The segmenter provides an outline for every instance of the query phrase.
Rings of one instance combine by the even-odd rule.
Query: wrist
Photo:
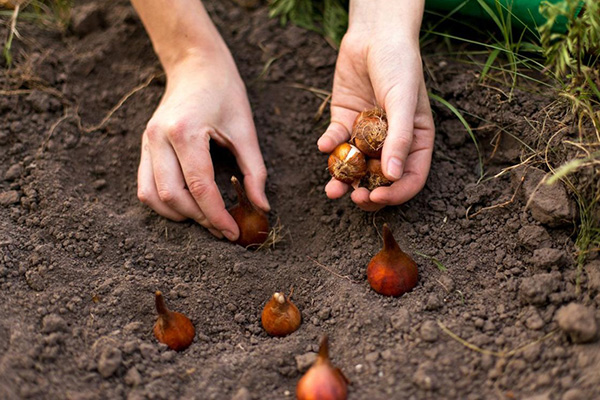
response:
[[[167,76],[172,75],[177,71],[182,69],[186,65],[200,65],[221,64],[234,61],[226,45],[219,37],[216,41],[197,43],[190,43],[180,44],[175,47],[171,47],[167,46],[163,48],[155,45],[155,51]]]
[[[390,38],[417,43],[424,9],[424,0],[398,0],[394,1],[384,0],[350,0],[348,33],[353,34],[368,34],[368,37],[381,34]]]
[[[223,59],[231,56],[225,43],[200,0],[179,0],[174,2],[167,0],[131,0],[137,11],[150,37],[155,51],[168,76],[169,71],[191,58],[199,60],[204,59],[210,62],[212,58]]]

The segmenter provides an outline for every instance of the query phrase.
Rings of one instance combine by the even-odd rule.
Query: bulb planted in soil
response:
[[[275,292],[264,308],[261,317],[262,326],[269,335],[274,336],[285,336],[290,334],[297,330],[301,323],[301,314],[297,307],[290,300],[293,292],[293,288],[286,299],[283,293]]]
[[[297,385],[296,390],[297,400],[345,400],[347,397],[347,387],[349,382],[339,368],[334,367],[331,363],[329,358],[328,337],[324,336],[321,341],[318,356],[316,361],[300,380]]]
[[[232,207],[229,211],[239,227],[240,233],[236,243],[247,248],[253,248],[258,247],[266,241],[269,235],[270,227],[268,219],[266,214],[252,203],[248,198],[238,179],[234,175],[231,180],[238,197],[238,204]]]
[[[386,296],[399,296],[411,290],[416,286],[418,279],[418,272],[417,265],[411,257],[400,249],[388,225],[384,223],[383,228],[383,249],[373,257],[369,263],[367,269],[367,278],[370,285],[376,292]]]
[[[155,302],[158,318],[153,328],[153,332],[158,341],[165,344],[173,350],[181,351],[187,348],[193,341],[195,334],[195,329],[192,323],[187,317],[180,313],[171,311],[167,308],[163,297],[161,291],[156,291],[155,296]]]

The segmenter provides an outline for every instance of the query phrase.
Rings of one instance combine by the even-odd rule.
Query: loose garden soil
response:
[[[327,123],[328,113],[315,117],[323,101],[309,88],[330,89],[337,52],[319,35],[269,19],[266,5],[247,10],[229,1],[206,1],[207,8],[231,48],[246,83],[268,172],[267,194],[272,206],[271,221],[281,223],[282,240],[271,249],[254,252],[215,238],[193,222],[175,223],[160,217],[136,200],[136,174],[142,133],[164,90],[164,76],[141,23],[127,1],[77,3],[71,30],[64,35],[19,21],[20,40],[15,40],[13,67],[2,72],[0,113],[0,399],[294,399],[295,384],[310,365],[322,334],[329,334],[332,361],[350,379],[350,399],[600,399],[600,350],[596,321],[600,321],[600,262],[592,259],[578,275],[574,254],[575,208],[561,185],[539,189],[543,166],[515,168],[494,179],[495,174],[520,162],[524,146],[505,132],[515,132],[531,145],[549,113],[550,98],[518,90],[509,102],[504,92],[478,83],[478,69],[424,50],[428,87],[467,113],[482,146],[486,177],[480,180],[477,150],[461,124],[442,104],[433,103],[437,132],[432,169],[425,189],[409,203],[373,214],[360,211],[348,197],[333,201],[324,195],[327,156],[317,152],[316,142]],[[420,280],[415,290],[398,298],[384,298],[371,290],[366,281],[366,264],[382,245],[379,234],[383,222],[389,223],[399,243],[419,264]],[[155,290],[162,290],[171,309],[187,314],[196,325],[197,337],[188,349],[176,354],[153,338]],[[270,338],[260,327],[260,310],[275,291],[290,291],[304,318],[300,330],[285,338]],[[238,172],[232,155],[214,147],[216,179],[228,206],[236,202],[229,178]],[[582,306],[570,309],[559,326],[558,309],[572,302]],[[109,111],[129,93],[133,94],[106,120]],[[576,277],[581,277],[581,293],[576,292]]]

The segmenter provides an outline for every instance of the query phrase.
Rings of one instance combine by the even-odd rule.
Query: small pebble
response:
[[[593,341],[596,337],[598,332],[598,325],[595,319],[594,310],[578,303],[571,303],[566,306],[561,307],[556,314],[556,320],[561,330],[567,334],[574,343],[585,343]]]
[[[13,164],[6,172],[4,176],[5,180],[8,181],[13,181],[20,177],[23,172],[23,168],[20,164],[16,163],[18,164]]]
[[[0,206],[7,206],[18,203],[19,201],[19,193],[15,190],[10,190],[0,194]]]
[[[423,322],[420,329],[420,334],[422,339],[427,342],[435,342],[438,338],[439,333],[438,332],[438,327],[435,322],[431,320],[426,320],[428,321]]]
[[[57,314],[49,314],[43,318],[42,323],[42,333],[51,333],[59,331],[65,331],[67,327],[65,320]]]
[[[116,370],[118,369],[121,364],[122,360],[122,354],[120,350],[116,347],[112,347],[106,346],[100,355],[98,362],[97,368],[102,377],[107,378],[113,375]]]
[[[400,308],[390,317],[391,324],[394,329],[403,332],[408,332],[410,328],[411,323],[410,312],[405,308]]]
[[[107,181],[104,179],[99,179],[92,182],[92,187],[96,190],[100,190],[106,186],[107,185]]]
[[[139,372],[135,367],[131,367],[127,372],[124,379],[125,383],[130,386],[135,387],[139,386],[141,384],[142,380],[141,374]]]
[[[295,356],[296,365],[298,370],[298,371],[303,372],[310,368],[317,358],[317,353],[311,352]]]
[[[245,387],[241,387],[232,398],[232,400],[251,400],[251,396],[249,390],[246,388]]]
[[[376,351],[368,353],[365,357],[365,360],[368,362],[374,362],[378,360],[380,354]]]
[[[436,388],[436,382],[435,378],[431,372],[433,366],[432,366],[431,362],[424,362],[418,366],[417,371],[414,373],[412,378],[414,383],[420,388],[424,390],[432,390]]]

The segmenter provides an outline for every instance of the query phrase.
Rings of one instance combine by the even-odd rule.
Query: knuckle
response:
[[[138,188],[137,195],[138,199],[144,204],[149,205],[152,201],[152,196],[149,192],[149,191],[143,188]]]
[[[188,183],[188,188],[190,192],[195,199],[199,199],[203,198],[207,196],[211,189],[211,184],[203,180],[193,180]]]
[[[147,125],[145,131],[145,133],[149,141],[153,141],[157,139],[160,131],[160,128],[158,124],[151,120]]]
[[[412,143],[412,132],[403,131],[399,133],[399,134],[393,141],[394,145],[398,148],[405,149],[410,147]]]
[[[212,229],[214,228],[213,226],[203,214],[201,215],[199,215],[194,218],[195,221],[202,226],[208,229]]]
[[[171,205],[175,202],[176,198],[176,197],[173,191],[169,189],[160,189],[158,192],[158,196],[161,201],[167,204]]]
[[[254,174],[258,180],[263,181],[265,181],[267,177],[267,170],[265,166],[263,165],[259,166],[254,172]]]
[[[170,141],[174,143],[178,143],[182,142],[185,136],[187,129],[187,122],[180,120],[171,122],[167,127],[166,130],[167,137],[171,140]]]

